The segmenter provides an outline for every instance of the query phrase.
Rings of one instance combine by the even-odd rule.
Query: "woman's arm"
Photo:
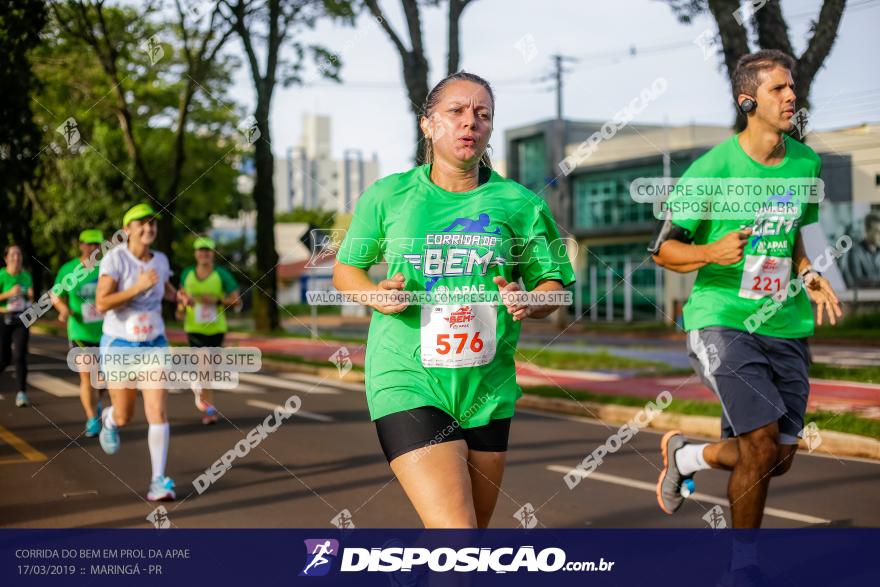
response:
[[[240,290],[236,289],[228,294],[221,300],[222,304],[228,307],[237,305],[240,300]]]
[[[96,293],[96,308],[101,314],[126,304],[137,296],[153,287],[158,281],[158,277],[155,270],[141,271],[136,282],[130,287],[122,291],[117,291],[117,281],[108,275],[103,275],[99,277]]]
[[[519,321],[528,317],[537,318],[544,318],[560,307],[557,305],[531,305],[527,303],[520,303],[520,301],[509,296],[504,296],[505,293],[523,292],[516,280],[512,282],[507,282],[505,278],[501,276],[496,276],[493,280],[499,287],[499,291],[502,295],[502,299],[510,314],[512,314],[514,321]],[[531,292],[554,292],[563,290],[563,285],[561,281],[554,279],[545,279],[538,282]]]
[[[563,291],[563,285],[559,280],[541,280],[538,284],[532,291],[535,292],[548,292]],[[544,318],[560,307],[557,305],[549,305],[543,306],[536,305],[530,306],[530,310],[527,315],[528,317],[535,318]]]
[[[337,262],[334,267],[333,276],[333,284],[336,289],[351,299],[359,301],[353,294],[360,293],[385,292],[389,295],[364,304],[384,314],[392,314],[400,312],[409,305],[392,299],[391,292],[403,290],[405,283],[403,274],[398,272],[392,278],[383,280],[378,284],[374,284],[367,274],[367,270]]]
[[[0,301],[6,300],[15,296],[20,295],[21,290],[21,286],[16,283],[13,287],[6,291],[7,292],[0,293]]]
[[[183,289],[178,290],[172,285],[170,281],[165,281],[163,299],[167,301],[178,303],[185,305],[191,305],[193,300],[189,294]]]

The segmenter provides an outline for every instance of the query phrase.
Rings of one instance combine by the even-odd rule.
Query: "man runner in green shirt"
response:
[[[656,489],[660,507],[670,515],[682,505],[682,485],[692,492],[694,472],[712,467],[731,471],[728,492],[734,528],[759,528],[770,478],[785,473],[791,465],[803,427],[809,389],[807,374],[810,359],[806,339],[814,330],[810,301],[816,304],[816,319],[820,325],[825,314],[833,325],[842,312],[829,282],[812,269],[799,228],[818,221],[818,204],[802,194],[804,186],[818,185],[820,159],[810,148],[788,136],[796,109],[791,57],[779,51],[761,51],[741,58],[733,75],[734,97],[747,119],[747,128],[706,153],[690,167],[667,202],[671,217],[661,224],[651,249],[658,264],[676,272],[700,271],[684,311],[689,353],[698,376],[719,396],[723,409],[721,442],[706,444],[689,443],[679,432],[671,432],[662,439],[663,469]],[[766,201],[761,207],[739,213],[749,201],[729,197],[707,198],[706,186],[730,188],[733,193],[744,185],[755,188],[775,184],[789,187],[782,193],[769,190],[757,197]],[[755,568],[753,543],[738,550],[730,570]],[[681,212],[696,203],[704,205],[702,217]],[[685,195],[695,185],[696,198]]]
[[[228,330],[225,313],[226,308],[239,305],[240,301],[239,285],[233,276],[224,268],[214,264],[215,244],[211,238],[199,237],[194,242],[196,265],[184,269],[181,275],[180,289],[190,296],[192,303],[187,306],[179,305],[177,309],[177,317],[184,320],[184,327],[191,347],[222,347],[225,334]],[[197,385],[194,389],[196,406],[202,413],[202,422],[206,425],[215,424],[218,419],[212,391]]]
[[[79,236],[80,257],[72,259],[61,267],[56,277],[53,289],[58,294],[52,296],[53,305],[58,312],[59,321],[67,323],[67,330],[70,348],[78,347],[98,349],[102,333],[103,315],[97,311],[95,300],[99,273],[99,262],[92,264],[91,256],[100,246],[103,241],[103,235],[99,229],[88,229],[82,231]],[[80,375],[80,399],[87,417],[84,434],[88,437],[96,437],[101,429],[99,392],[91,387],[89,371],[82,371]]]

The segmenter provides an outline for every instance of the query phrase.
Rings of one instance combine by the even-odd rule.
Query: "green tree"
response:
[[[122,213],[136,201],[150,201],[165,209],[160,234],[164,249],[176,265],[192,263],[192,238],[210,226],[210,214],[236,215],[248,202],[236,189],[236,164],[241,154],[235,124],[241,114],[225,94],[237,61],[229,56],[195,57],[202,50],[191,50],[199,35],[206,35],[206,22],[197,23],[181,4],[176,14],[154,12],[140,14],[129,8],[91,7],[72,2],[60,10],[86,10],[88,20],[101,14],[102,43],[111,43],[117,74],[111,76],[99,53],[71,22],[60,23],[57,11],[34,54],[34,69],[42,84],[32,97],[39,106],[36,114],[44,132],[32,223],[38,227],[38,249],[46,254],[48,266],[53,267],[76,252],[75,239],[81,229],[92,226],[103,229],[107,236],[120,227]],[[164,55],[153,63],[137,41],[155,36]],[[72,145],[54,129],[73,119],[78,137]],[[205,68],[192,77],[197,61]],[[163,194],[165,205],[154,195]],[[180,122],[184,105],[185,123]],[[114,98],[118,89],[124,96]]]
[[[809,109],[810,103],[809,99],[811,87],[817,73],[827,58],[836,39],[840,22],[845,8],[846,0],[824,0],[817,18],[812,21],[806,48],[800,55],[796,54],[789,36],[787,23],[782,13],[779,0],[760,2],[733,0],[667,0],[681,22],[688,24],[698,15],[708,12],[717,24],[724,64],[730,81],[739,58],[751,51],[749,40],[750,34],[756,41],[757,48],[782,50],[796,59],[796,69],[793,73],[798,106]],[[745,127],[745,117],[737,109],[735,126],[739,131]]]
[[[424,161],[425,147],[420,126],[422,108],[429,92],[428,82],[429,64],[422,37],[421,22],[421,5],[432,7],[439,6],[441,0],[401,0],[401,5],[404,12],[409,40],[409,46],[405,45],[400,36],[391,25],[382,9],[378,0],[364,0],[364,4],[385,32],[400,55],[403,78],[407,91],[411,109],[415,117],[415,163],[420,164]],[[447,29],[447,76],[458,71],[460,59],[460,35],[459,22],[464,9],[474,0],[448,0]]]
[[[97,62],[104,78],[102,83],[96,79],[93,87],[107,87],[106,99],[120,130],[131,173],[123,172],[138,190],[137,199],[151,201],[165,212],[161,220],[157,248],[170,255],[176,232],[175,220],[180,197],[187,191],[184,171],[187,155],[187,137],[191,113],[213,98],[215,90],[222,95],[219,86],[230,82],[228,61],[218,59],[221,49],[233,31],[222,26],[223,20],[216,9],[208,15],[197,16],[179,0],[174,1],[176,20],[169,23],[162,15],[157,4],[149,4],[142,10],[123,5],[116,7],[106,6],[104,0],[68,0],[53,4],[54,24],[62,35],[80,50],[79,59],[91,58]],[[123,159],[109,160],[112,166]],[[203,104],[196,101],[202,94]]]
[[[37,282],[41,281],[42,263],[34,246],[29,219],[32,213],[33,199],[27,188],[35,176],[41,139],[40,127],[34,120],[31,104],[31,94],[38,83],[31,69],[30,57],[33,49],[38,43],[40,32],[44,28],[47,16],[44,3],[40,0],[11,0],[0,7],[0,85],[3,89],[3,98],[0,102],[0,250],[11,239],[22,246],[26,264],[32,269]]]
[[[298,207],[286,213],[279,214],[276,218],[277,222],[300,223],[306,223],[321,229],[328,229],[333,227],[335,222],[336,212],[332,210],[307,209],[302,207]]]
[[[280,325],[277,298],[277,255],[274,236],[275,210],[274,183],[274,157],[272,151],[270,127],[270,114],[273,95],[278,84],[287,85],[300,82],[306,54],[310,54],[325,77],[338,79],[339,60],[322,46],[303,44],[297,36],[300,31],[314,26],[320,18],[336,18],[351,22],[354,15],[350,1],[336,0],[222,0],[223,13],[241,41],[250,70],[256,105],[253,117],[246,125],[248,132],[248,142],[253,144],[256,173],[253,196],[257,214],[256,223],[256,261],[258,277],[254,286],[254,316],[256,328],[260,330],[276,330]],[[292,58],[286,58],[284,48],[287,43],[292,50]]]

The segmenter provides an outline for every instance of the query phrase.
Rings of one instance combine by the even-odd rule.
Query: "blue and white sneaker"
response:
[[[668,514],[673,514],[680,508],[685,498],[694,493],[693,475],[685,476],[679,471],[675,457],[675,453],[684,446],[688,444],[681,432],[675,430],[666,433],[661,440],[661,449],[663,461],[663,468],[660,474],[656,488],[656,492],[658,503],[663,511]]]
[[[120,438],[118,428],[114,428],[112,429],[107,426],[103,426],[100,431],[99,436],[99,441],[104,452],[110,455],[114,454],[119,451],[120,443]]]
[[[96,417],[87,419],[84,435],[89,438],[93,438],[99,434],[102,428],[101,421],[99,417]]]
[[[175,485],[172,479],[166,476],[162,477],[156,477],[151,483],[146,496],[149,501],[172,501],[177,498],[173,489]]]
[[[212,425],[217,423],[218,419],[218,413],[215,407],[207,402],[202,403],[207,406],[202,416],[202,425]]]
[[[16,396],[15,403],[16,407],[26,407],[30,406],[30,401],[25,391],[19,391]]]

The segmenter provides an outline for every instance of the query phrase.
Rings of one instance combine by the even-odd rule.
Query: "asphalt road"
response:
[[[223,417],[219,426],[203,427],[189,392],[170,395],[171,444],[168,473],[177,483],[178,501],[164,505],[176,527],[332,527],[334,519],[345,509],[355,527],[414,527],[420,523],[382,456],[360,386],[306,375],[266,372],[247,377],[239,391],[217,393],[217,403]],[[81,436],[84,418],[76,393],[77,376],[64,366],[65,341],[39,336],[32,337],[31,374],[33,408],[14,408],[14,381],[9,368],[0,380],[0,527],[152,527],[146,518],[156,507],[143,498],[149,478],[146,424],[139,400],[134,422],[122,431],[122,448],[115,456],[106,455],[95,440]],[[729,522],[726,504],[726,474],[715,470],[698,474],[696,499],[692,497],[674,517],[661,513],[653,492],[660,465],[659,433],[643,430],[571,491],[562,476],[618,429],[595,420],[521,410],[513,421],[507,470],[492,527],[519,527],[518,511],[533,511],[539,527],[706,527],[703,517],[718,503]],[[842,526],[880,526],[880,462],[799,454],[790,473],[772,481],[764,527],[801,527],[814,524]],[[246,456],[236,459],[229,471],[199,495],[191,483],[293,393],[302,399],[302,408]]]

